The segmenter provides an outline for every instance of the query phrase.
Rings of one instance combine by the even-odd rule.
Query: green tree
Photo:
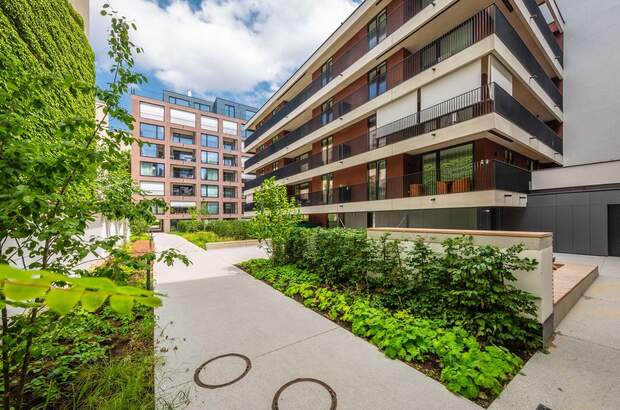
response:
[[[95,311],[107,300],[115,311],[129,313],[135,301],[150,306],[160,305],[160,299],[150,291],[119,285],[107,278],[79,277],[78,265],[90,254],[102,257],[116,250],[120,237],[92,238],[85,235],[87,225],[102,215],[113,220],[154,220],[150,201],[133,202],[141,193],[131,180],[127,153],[124,148],[135,142],[129,130],[107,130],[107,118],[114,117],[131,129],[134,118],[120,105],[122,95],[127,93],[130,85],[145,82],[144,76],[133,72],[133,52],[142,52],[129,39],[130,30],[136,26],[104,4],[101,14],[110,16],[111,26],[108,40],[112,79],[105,89],[95,87],[92,51],[84,54],[86,63],[77,64],[85,72],[58,67],[41,49],[30,48],[24,43],[33,39],[27,33],[15,34],[9,28],[17,27],[21,30],[25,20],[16,25],[8,24],[4,12],[32,12],[35,7],[21,2],[9,7],[0,2],[0,18],[4,27],[0,36],[0,176],[0,305],[2,312],[2,384],[4,408],[21,408],[33,341],[37,332],[46,332],[35,324],[40,315],[65,314],[79,303],[86,311]],[[24,338],[16,338],[12,328],[13,320],[8,313],[7,305],[23,309],[29,325]],[[69,37],[76,38],[83,50],[89,48],[85,37],[73,20],[64,22]],[[78,49],[76,44],[63,44],[64,38],[53,38],[54,46]],[[179,255],[174,252],[159,254],[159,259],[169,263]],[[95,99],[103,104],[103,118],[95,119]],[[58,8],[70,7],[67,2],[58,2]],[[72,52],[61,59],[72,59]],[[21,266],[22,271],[6,265]]]
[[[250,229],[253,234],[267,250],[270,257],[274,263],[279,263],[285,260],[285,248],[288,237],[301,220],[301,216],[299,208],[294,199],[288,197],[286,187],[276,183],[274,178],[269,178],[263,182],[254,194],[255,212],[255,216],[251,219]]]

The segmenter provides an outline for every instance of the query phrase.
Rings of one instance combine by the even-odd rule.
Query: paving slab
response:
[[[297,378],[314,378],[324,381],[335,391],[339,409],[475,409],[477,405],[448,391],[443,385],[401,362],[388,359],[374,346],[316,313],[234,267],[234,263],[265,254],[256,247],[204,251],[197,247],[188,246],[182,238],[160,234],[155,236],[156,248],[178,247],[182,251],[187,250],[194,264],[190,269],[178,264],[172,267],[158,264],[155,269],[156,289],[167,295],[162,308],[157,309],[158,320],[157,345],[166,363],[156,371],[156,394],[168,402],[175,392],[182,392],[182,407],[200,409],[270,409],[275,392],[287,382]],[[203,362],[225,353],[238,353],[249,357],[252,366],[246,376],[231,385],[216,389],[206,389],[194,383],[194,372]],[[331,397],[321,385],[305,382],[293,385],[282,392],[279,404],[282,410],[329,409]],[[214,362],[199,372],[200,380],[207,383],[227,382],[242,372],[244,367],[240,359],[226,358],[219,363]]]

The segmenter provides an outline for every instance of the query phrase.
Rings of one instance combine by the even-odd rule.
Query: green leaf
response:
[[[127,295],[114,295],[110,297],[110,306],[115,312],[123,314],[127,314],[131,313],[132,307],[133,307],[134,297]]]
[[[83,293],[83,289],[77,288],[64,289],[56,288],[52,288],[47,295],[45,301],[49,308],[53,311],[61,315],[67,314],[76,305]]]
[[[158,307],[162,305],[162,302],[160,298],[153,296],[150,296],[146,297],[140,297],[135,299],[136,302],[149,307]]]
[[[47,285],[42,286],[37,284],[33,282],[28,283],[26,282],[11,282],[7,281],[4,286],[4,293],[7,298],[11,300],[18,301],[24,301],[31,300],[36,298],[41,297],[46,293],[48,289]]]
[[[85,310],[89,312],[93,312],[97,310],[105,301],[109,294],[105,292],[97,291],[98,292],[89,291],[85,291],[80,300],[82,306]]]

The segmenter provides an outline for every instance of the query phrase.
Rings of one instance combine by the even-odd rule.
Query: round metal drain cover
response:
[[[194,377],[194,381],[198,386],[203,387],[209,389],[214,389],[224,387],[232,384],[244,378],[251,368],[251,362],[249,358],[243,355],[235,353],[229,353],[223,355],[217,356],[207,361],[195,370]],[[236,357],[241,359],[245,362],[246,366],[244,370],[241,375],[230,381],[225,383],[219,384],[208,384],[201,381],[200,377],[200,373],[206,366],[215,361],[221,359],[228,357]]]
[[[317,379],[311,378],[299,378],[288,382],[278,389],[273,399],[272,404],[272,410],[280,410],[279,403],[282,392],[292,385],[297,383],[308,382],[317,384],[324,388],[329,394],[331,398],[331,404],[328,410],[335,410],[337,407],[337,396],[335,392],[329,385],[322,381]]]

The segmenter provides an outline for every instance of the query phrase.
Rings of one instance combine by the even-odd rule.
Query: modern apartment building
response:
[[[371,227],[416,227],[489,229],[506,228],[528,205],[532,171],[564,165],[563,33],[564,23],[554,0],[377,0],[363,2],[246,124],[256,132],[246,140],[245,151],[254,154],[246,163],[246,171],[255,172],[258,178],[245,184],[246,215],[253,215],[252,193],[265,178],[275,177],[297,199],[310,222],[324,226]]]
[[[210,219],[236,219],[242,216],[243,201],[242,192],[244,179],[251,177],[243,173],[243,164],[247,156],[242,153],[243,142],[246,138],[245,121],[256,113],[256,108],[219,98],[210,101],[168,91],[164,91],[162,100],[132,95],[132,112],[135,119],[134,134],[143,144],[134,144],[131,151],[132,175],[139,183],[142,190],[150,197],[164,198],[169,207],[167,211],[160,209],[155,210],[162,230],[167,232],[173,229],[178,220],[191,218],[191,210],[200,207]]]

